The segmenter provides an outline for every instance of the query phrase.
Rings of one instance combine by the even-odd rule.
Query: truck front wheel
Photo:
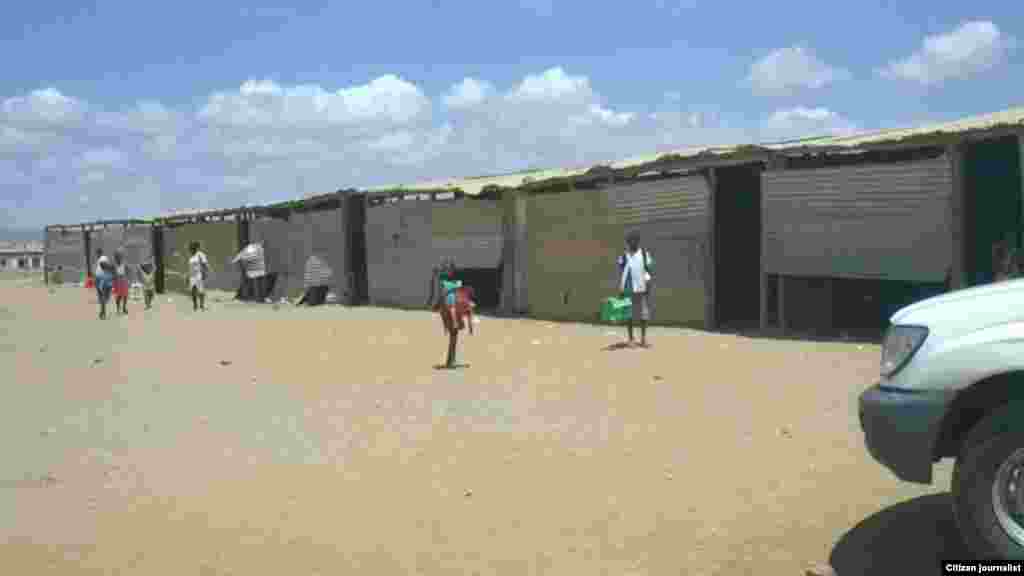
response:
[[[972,438],[965,446],[956,462],[953,474],[952,489],[956,522],[966,543],[973,553],[982,558],[1017,560],[1024,559],[1024,431],[1005,431],[983,438]]]

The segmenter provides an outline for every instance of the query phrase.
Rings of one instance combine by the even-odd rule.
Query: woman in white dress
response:
[[[209,265],[207,256],[201,251],[199,242],[194,241],[190,243],[189,249],[191,255],[189,259],[189,287],[192,298],[194,310],[206,310],[205,305],[205,283],[209,274]]]

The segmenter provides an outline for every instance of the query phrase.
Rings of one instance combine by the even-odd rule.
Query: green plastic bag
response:
[[[600,313],[601,322],[616,323],[621,323],[626,321],[632,316],[632,308],[631,299],[627,298],[610,297],[602,301]]]

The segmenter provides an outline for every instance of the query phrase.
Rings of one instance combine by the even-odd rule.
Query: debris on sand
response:
[[[663,381],[664,379],[663,377],[656,375],[652,377],[654,381]]]
[[[806,576],[837,576],[836,572],[832,566],[828,564],[817,564],[806,570]]]
[[[466,489],[464,492],[464,496],[468,498],[472,496],[473,495],[473,491],[470,489]]]
[[[792,433],[788,427],[782,427],[777,430],[777,435],[781,437],[790,438],[792,437]]]
[[[95,366],[103,363],[104,359],[102,357],[98,357],[93,359],[92,364],[93,365]]]
[[[48,487],[55,486],[58,482],[56,476],[52,474],[47,474],[41,478],[41,485]]]
[[[222,366],[228,366],[232,365],[232,361],[228,360],[220,360],[219,363]]]
[[[39,350],[42,354],[43,353],[47,352],[48,348],[46,345],[42,345]]]

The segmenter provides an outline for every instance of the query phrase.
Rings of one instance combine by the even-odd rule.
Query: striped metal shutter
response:
[[[367,259],[369,296],[372,304],[405,307],[422,307],[429,296],[431,270],[439,261],[435,256],[432,243],[431,220],[432,201],[400,200],[396,202],[369,206],[367,210]]]
[[[152,228],[149,226],[133,226],[124,230],[122,236],[122,243],[121,247],[125,255],[125,260],[129,269],[129,278],[135,281],[142,281],[137,270],[138,265],[148,261],[153,256],[152,243]]]
[[[395,202],[369,206],[367,210],[367,252],[370,300],[374,304],[413,307],[423,306],[429,296],[431,271],[443,258],[454,258],[459,268],[495,268],[500,266],[503,246],[502,235],[502,207],[500,202],[476,199],[440,200],[401,199]]]
[[[616,185],[608,190],[617,220],[623,224],[626,233],[637,232],[640,236],[642,245],[650,254],[654,261],[655,288],[653,302],[656,309],[656,321],[672,323],[695,323],[704,321],[706,296],[705,279],[709,254],[708,241],[710,230],[710,187],[704,175],[696,175],[645,181]]]
[[[308,231],[311,237],[309,248],[309,252],[305,254],[307,262],[311,256],[315,256],[321,260],[325,270],[330,272],[327,279],[322,278],[319,285],[328,286],[338,296],[345,294],[350,289],[346,274],[348,269],[347,262],[348,237],[345,231],[346,223],[344,208],[311,211],[308,215]]]
[[[78,230],[47,230],[45,238],[45,264],[49,270],[56,271],[59,266],[62,271],[60,278],[61,282],[77,282],[86,271],[85,249],[82,232]]]
[[[763,173],[765,271],[770,274],[825,277],[868,278],[941,283],[952,263],[949,204],[952,192],[952,173],[947,157],[932,160],[816,169],[771,171]]]
[[[124,229],[120,226],[110,226],[110,227],[94,230],[90,232],[90,244],[94,255],[97,249],[102,249],[105,255],[111,258],[116,250],[122,246]]]
[[[497,201],[477,199],[461,199],[451,202],[434,202],[431,214],[432,248],[435,260],[446,258],[454,258],[459,268],[498,268],[501,262],[503,246],[502,220],[503,216],[501,203]]]

